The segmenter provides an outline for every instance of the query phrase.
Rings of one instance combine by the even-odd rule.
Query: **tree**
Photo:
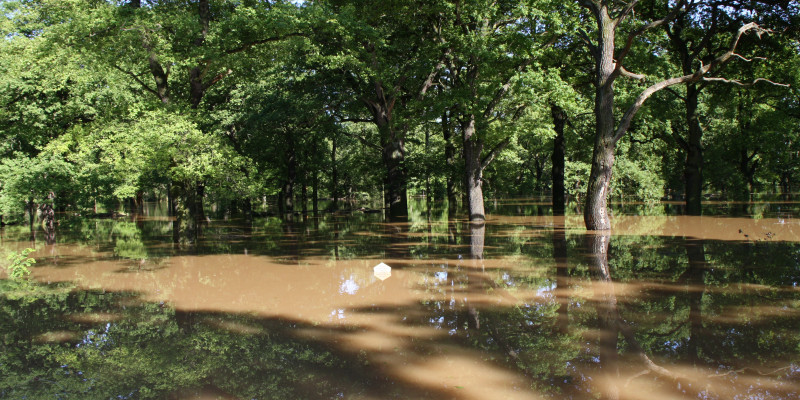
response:
[[[327,59],[325,68],[338,72],[340,90],[330,107],[341,122],[366,122],[374,124],[378,131],[378,142],[369,145],[379,149],[385,170],[386,205],[391,218],[404,219],[408,217],[407,196],[409,178],[406,165],[406,139],[416,118],[408,108],[431,88],[433,75],[443,67],[441,49],[432,36],[438,3],[420,2],[383,2],[379,4],[369,1],[331,1],[323,4],[327,6],[324,11],[332,14],[327,25],[320,27],[317,38]]]
[[[580,0],[580,4],[588,10],[596,25],[595,38],[591,39],[586,32],[581,31],[581,36],[586,43],[595,62],[595,139],[592,162],[592,167],[587,190],[584,218],[587,230],[607,230],[612,227],[608,216],[607,204],[617,143],[628,131],[635,116],[646,100],[659,91],[674,85],[724,79],[709,75],[718,71],[720,67],[732,59],[743,57],[736,52],[741,37],[752,30],[760,36],[766,31],[753,22],[741,26],[734,34],[729,45],[721,50],[719,55],[688,73],[678,76],[656,81],[641,91],[617,123],[615,116],[615,81],[621,76],[645,81],[646,76],[628,71],[625,67],[626,58],[634,51],[644,51],[636,48],[637,42],[645,33],[670,22],[681,12],[695,6],[694,2],[687,4],[682,1],[662,13],[663,18],[644,23],[636,20],[635,8],[640,1],[633,1],[621,4],[605,0]],[[617,48],[617,32],[621,26],[631,27],[622,46]]]
[[[464,166],[464,190],[470,221],[481,224],[485,218],[483,191],[483,174],[485,169],[512,140],[519,128],[517,124],[533,101],[531,96],[539,89],[530,84],[540,72],[538,62],[539,55],[556,40],[558,33],[550,31],[559,21],[544,10],[545,4],[533,2],[503,2],[488,3],[474,2],[448,4],[447,15],[436,29],[447,54],[446,64],[437,84],[446,91],[435,95],[439,110],[445,110],[449,114],[441,120],[443,124],[454,124],[461,137]],[[518,98],[515,92],[524,96]]]

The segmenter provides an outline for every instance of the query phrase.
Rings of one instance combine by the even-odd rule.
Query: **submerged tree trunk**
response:
[[[551,159],[552,165],[552,195],[553,215],[564,215],[565,211],[565,147],[564,130],[567,119],[566,114],[562,108],[555,105],[552,105],[551,109],[556,135]]]
[[[55,243],[55,213],[53,205],[49,202],[46,202],[40,205],[41,217],[42,226],[45,233],[46,242],[49,246]],[[54,200],[55,196],[51,191],[48,198],[51,202]]]
[[[174,216],[173,227],[173,243],[190,244],[195,242],[199,235],[200,217],[202,214],[202,197],[203,191],[200,185],[188,181],[178,182],[173,181],[171,185],[171,193],[173,208],[172,212]]]
[[[470,255],[473,260],[483,260],[484,256],[483,254],[484,250],[485,238],[485,224],[476,224],[472,223],[474,224],[470,224]]]
[[[144,193],[141,191],[137,191],[135,196],[134,199],[134,213],[139,215],[144,214]]]

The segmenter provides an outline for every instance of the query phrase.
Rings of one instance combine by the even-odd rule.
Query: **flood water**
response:
[[[760,204],[743,213],[728,212],[729,204],[709,204],[708,217],[616,214],[610,236],[584,231],[581,216],[549,217],[539,204],[522,200],[499,202],[483,227],[436,212],[427,213],[419,202],[408,223],[388,223],[378,214],[325,215],[287,222],[274,218],[212,221],[195,247],[173,247],[170,221],[162,216],[112,220],[62,219],[54,245],[18,226],[0,229],[2,252],[35,247],[32,282],[0,281],[0,399],[544,399],[800,399],[800,217],[797,204]],[[392,273],[382,281],[372,268],[383,261]]]

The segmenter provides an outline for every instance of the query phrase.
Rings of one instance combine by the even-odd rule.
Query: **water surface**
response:
[[[702,398],[707,399],[799,398],[800,392],[800,223],[791,204],[767,204],[757,213],[731,215],[714,211],[703,217],[616,215],[610,236],[584,231],[580,216],[549,217],[536,202],[517,200],[498,203],[484,226],[474,226],[439,213],[416,210],[408,223],[387,223],[377,214],[327,215],[285,222],[275,218],[212,221],[196,246],[173,246],[169,219],[149,217],[114,220],[63,220],[53,246],[18,227],[2,229],[2,248],[7,251],[36,247],[32,283],[1,281],[0,324],[3,339],[0,357],[0,398],[379,399],[393,398],[464,399]],[[389,279],[375,277],[373,267],[381,261],[392,268]]]

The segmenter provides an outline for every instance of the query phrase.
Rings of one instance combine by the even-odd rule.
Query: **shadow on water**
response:
[[[221,398],[225,399],[554,398],[664,399],[669,398],[797,398],[800,394],[800,235],[794,219],[654,216],[618,216],[611,234],[588,233],[580,227],[580,216],[490,215],[485,224],[474,224],[423,207],[406,222],[385,222],[380,215],[331,215],[286,221],[275,218],[216,221],[204,229],[204,238],[190,249],[172,246],[169,221],[150,219],[132,221],[86,220],[62,224],[55,245],[37,244],[33,281],[0,280],[0,398]],[[0,234],[4,250],[30,246],[26,230],[3,229]],[[372,266],[382,261],[392,267],[388,280],[374,276]]]
[[[438,398],[446,394],[394,378],[390,380],[380,372],[384,366],[371,365],[363,353],[338,349],[334,344],[317,338],[345,335],[354,328],[319,326],[284,318],[264,318],[234,313],[177,311],[166,304],[144,301],[138,293],[71,289],[64,285],[35,285],[27,287],[27,297],[3,296],[0,300],[4,321],[16,321],[13,325],[5,323],[0,326],[5,339],[0,365],[4,371],[0,386],[0,398],[186,398],[194,394],[212,393],[229,398],[297,399],[304,398]],[[18,292],[8,283],[3,289]]]

